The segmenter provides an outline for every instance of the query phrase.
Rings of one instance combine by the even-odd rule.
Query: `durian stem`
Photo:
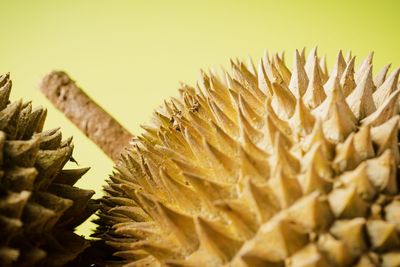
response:
[[[99,147],[103,150],[103,152],[115,162],[134,136],[127,130],[116,120],[94,101],[80,88],[76,84],[65,72],[59,71],[53,71],[44,77],[40,86],[41,90],[47,98],[51,101],[53,105],[66,115],[70,121],[74,123],[81,131]]]

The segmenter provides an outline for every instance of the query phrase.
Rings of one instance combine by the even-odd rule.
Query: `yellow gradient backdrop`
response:
[[[371,50],[375,51],[375,65],[378,69],[386,63],[400,64],[400,1],[258,1],[142,1],[138,0],[124,1],[21,1],[0,1],[0,73],[10,71],[14,82],[12,99],[33,100],[34,105],[42,105],[48,107],[49,114],[46,129],[61,126],[65,137],[73,135],[75,142],[75,157],[81,165],[93,167],[91,171],[79,182],[77,186],[94,189],[97,197],[101,196],[101,186],[112,171],[112,162],[45,99],[37,89],[41,77],[53,69],[65,70],[97,101],[134,133],[140,133],[139,125],[148,122],[152,112],[167,97],[177,95],[179,80],[193,85],[201,68],[206,69],[220,65],[227,66],[230,57],[245,58],[250,55],[256,60],[263,54],[264,48],[272,52],[287,50],[287,60],[291,61],[293,49],[318,45],[320,54],[327,54],[330,63],[339,49],[348,50],[362,58]],[[79,228],[79,233],[88,235],[95,225],[88,223]]]

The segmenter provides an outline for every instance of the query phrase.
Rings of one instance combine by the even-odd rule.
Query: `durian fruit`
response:
[[[231,61],[232,73],[202,72],[202,78],[195,87],[182,85],[179,99],[172,98],[156,111],[151,126],[143,126],[145,131],[133,141],[128,153],[122,156],[108,182],[100,209],[97,235],[115,250],[114,256],[119,257],[121,261],[110,262],[111,266],[285,266],[289,267],[400,266],[400,202],[398,169],[400,158],[398,143],[399,115],[398,68],[388,75],[388,65],[374,77],[372,66],[372,53],[355,69],[355,56],[350,54],[345,58],[340,51],[330,73],[314,48],[306,58],[304,51],[295,51],[293,69],[287,67],[281,54],[265,55],[255,68],[253,63],[246,64],[237,60]]]
[[[74,259],[89,245],[88,241],[74,233],[74,228],[80,224],[94,212],[98,206],[95,200],[90,200],[95,191],[81,189],[73,186],[76,181],[87,172],[89,168],[71,169],[63,169],[64,165],[71,159],[73,149],[72,138],[63,141],[60,129],[42,131],[47,112],[43,107],[32,108],[31,103],[22,101],[10,102],[9,99],[12,83],[8,74],[0,76],[0,245],[0,266],[63,266]],[[78,263],[72,265],[78,266]]]

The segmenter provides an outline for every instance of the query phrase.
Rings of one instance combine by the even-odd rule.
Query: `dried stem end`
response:
[[[109,114],[89,97],[83,90],[79,88],[76,84],[65,72],[59,71],[54,71],[44,77],[40,86],[41,90],[47,98],[51,101],[53,105],[66,115],[70,121],[74,123],[82,132],[98,146],[114,161],[118,159],[120,155],[133,137],[134,136]]]

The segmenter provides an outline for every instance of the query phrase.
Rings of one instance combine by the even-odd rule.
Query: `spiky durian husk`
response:
[[[339,52],[333,69],[329,74],[314,48],[306,59],[304,52],[295,52],[293,70],[288,70],[281,55],[263,56],[256,69],[252,63],[232,62],[232,74],[225,73],[221,78],[213,73],[203,73],[200,83],[194,88],[183,85],[180,99],[173,98],[157,111],[152,125],[144,127],[145,132],[135,140],[129,153],[122,157],[106,187],[100,215],[98,235],[117,251],[114,255],[123,258],[114,265],[135,266],[290,266],[294,267],[319,266],[400,266],[400,203],[397,171],[399,162],[398,133],[399,122],[398,107],[398,69],[387,75],[388,65],[373,78],[372,71],[372,53],[354,70],[355,59],[350,53],[346,60]]]
[[[0,229],[0,266],[62,266],[74,259],[89,245],[88,241],[74,233],[74,228],[82,222],[96,210],[98,204],[91,198],[95,191],[79,189],[73,185],[89,168],[67,170],[62,168],[70,159],[72,154],[73,146],[71,137],[63,142],[60,130],[56,129],[42,132],[43,125],[46,117],[46,110],[41,107],[33,109],[30,102],[17,101],[10,103],[9,98],[12,84],[8,74],[0,77]]]

